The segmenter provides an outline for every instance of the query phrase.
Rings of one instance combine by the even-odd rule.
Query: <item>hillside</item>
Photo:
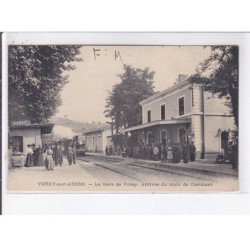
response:
[[[77,134],[85,132],[85,131],[94,129],[104,125],[105,124],[92,123],[88,123],[76,121],[66,118],[59,117],[55,117],[51,119],[50,122],[55,123],[53,124],[58,125],[71,128],[73,132],[77,133]]]

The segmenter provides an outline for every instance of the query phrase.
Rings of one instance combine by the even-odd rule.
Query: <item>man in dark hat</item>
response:
[[[178,152],[177,145],[175,142],[172,147],[173,149],[173,163],[177,163],[178,161],[177,160],[177,156]]]
[[[107,145],[105,148],[105,151],[106,155],[109,155],[109,150]]]
[[[188,145],[185,143],[182,145],[182,153],[183,161],[184,163],[188,163],[188,158],[189,154],[188,150],[189,151]]]
[[[39,166],[39,161],[38,163],[39,159],[39,154],[38,147],[35,146],[35,144],[32,145],[33,152],[33,156],[34,166]]]
[[[67,157],[69,165],[72,165],[73,159],[73,149],[72,145],[69,145],[67,152]]]
[[[152,160],[153,158],[153,148],[151,144],[149,144],[148,149],[148,160]]]
[[[111,144],[109,147],[109,149],[108,154],[111,155],[113,155],[113,148]]]
[[[167,145],[164,145],[162,148],[162,162],[166,162],[167,160]]]
[[[193,162],[195,161],[196,149],[195,144],[194,146],[193,140],[189,146],[189,149],[190,161]]]
[[[232,165],[232,169],[237,169],[238,167],[238,145],[234,142],[235,143],[231,142],[229,144],[229,148],[228,157]]]
[[[63,160],[63,151],[61,145],[56,144],[54,150],[54,154],[55,166],[59,165],[62,166]]]
[[[43,149],[40,144],[39,147],[37,149],[38,154],[38,158],[37,162],[38,166],[43,166],[44,164],[44,160]]]
[[[73,158],[72,161],[73,159],[73,164],[76,164],[76,146],[74,142],[73,147]]]

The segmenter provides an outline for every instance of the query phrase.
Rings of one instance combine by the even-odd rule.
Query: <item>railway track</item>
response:
[[[112,159],[114,158],[107,159],[104,157],[86,156],[88,157],[82,157],[80,158],[78,157],[79,160],[87,162],[90,162],[99,167],[127,177],[134,180],[141,182],[143,182],[143,178],[137,177],[135,175],[137,171],[134,171],[135,173],[128,173],[132,171],[133,170],[129,167],[138,168],[142,169],[141,170],[145,169],[152,172],[161,174],[168,174],[180,176],[188,178],[193,178],[201,180],[211,181],[215,181],[210,177],[206,176],[199,173],[192,173],[186,172],[182,170],[176,170],[159,168],[152,166],[143,165],[134,163],[134,160],[131,159],[130,161],[118,159]],[[142,170],[140,173],[143,174]]]
[[[118,174],[122,176],[124,176],[134,181],[135,181],[143,182],[144,181],[131,175],[123,171],[119,170],[117,170],[117,166],[116,166],[109,163],[104,163],[104,162],[99,160],[98,162],[90,160],[85,157],[77,157],[77,159],[85,162],[90,162],[96,166],[97,166],[110,171],[114,173]],[[115,168],[112,168],[113,165],[113,167],[115,166]],[[115,161],[113,162],[117,162],[119,161]]]

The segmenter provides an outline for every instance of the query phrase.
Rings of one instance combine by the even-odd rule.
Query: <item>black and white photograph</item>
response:
[[[239,71],[239,46],[230,44],[208,45],[177,45],[73,44],[33,44],[9,43],[7,47],[8,74],[8,165],[4,166],[7,170],[7,190],[11,192],[89,192],[100,193],[111,192],[142,193],[157,192],[161,193],[178,192],[233,192],[239,189],[238,173],[239,169],[238,158],[238,107]]]

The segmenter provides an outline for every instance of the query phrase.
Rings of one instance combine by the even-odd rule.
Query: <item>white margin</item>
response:
[[[249,121],[250,91],[250,78],[249,74],[250,60],[250,35],[245,33],[104,33],[93,33],[7,33],[3,34],[2,46],[3,48],[3,79],[2,83],[3,87],[3,114],[2,118],[3,136],[2,172],[3,180],[2,184],[3,196],[3,214],[249,214],[250,208],[250,168],[248,165],[249,158],[250,126]],[[240,123],[239,127],[240,133],[240,165],[239,169],[240,193],[213,193],[207,194],[201,193],[191,194],[183,193],[161,194],[75,194],[63,193],[43,194],[7,193],[6,187],[7,181],[7,130],[8,126],[7,111],[7,83],[8,79],[7,70],[7,44],[76,44],[145,45],[207,45],[230,44],[240,46],[240,66],[239,117]]]

